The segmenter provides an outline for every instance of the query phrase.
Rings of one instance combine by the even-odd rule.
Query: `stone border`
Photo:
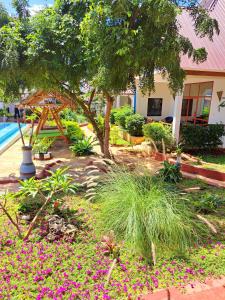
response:
[[[185,173],[188,174],[198,177],[198,176],[203,178],[200,179],[204,180],[204,178],[211,180],[212,181],[205,181],[208,183],[212,185],[213,183],[213,181],[221,182],[221,183],[225,184],[225,173],[219,171],[207,169],[197,166],[190,165],[185,163],[181,163],[181,170],[185,175]],[[177,163],[176,162],[175,160],[170,158],[162,153],[158,152],[156,152],[153,156],[154,159],[158,161],[162,161],[166,160],[173,164]],[[215,186],[218,186],[218,183],[215,183]]]

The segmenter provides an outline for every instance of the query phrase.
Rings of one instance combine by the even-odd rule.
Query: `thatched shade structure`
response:
[[[66,141],[67,139],[64,132],[63,125],[60,119],[59,112],[68,107],[75,109],[76,107],[74,103],[67,97],[63,95],[58,92],[52,91],[54,92],[44,91],[37,91],[23,100],[21,104],[25,107],[30,108],[33,112],[37,112],[40,116],[38,124],[35,133],[37,135],[42,131],[43,133],[44,126],[49,117],[52,117],[56,124],[58,129],[59,134],[58,137],[63,137]],[[37,111],[37,107],[42,109],[41,113]]]

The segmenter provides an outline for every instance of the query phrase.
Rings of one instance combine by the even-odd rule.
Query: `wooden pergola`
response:
[[[63,127],[63,125],[60,119],[59,113],[64,109],[69,107],[75,110],[76,106],[70,99],[63,95],[58,92],[52,91],[54,92],[45,91],[41,90],[36,92],[29,96],[24,100],[20,103],[26,108],[30,109],[35,113],[36,113],[40,116],[37,127],[35,131],[35,135],[39,135],[41,131],[43,132],[46,121],[50,118],[54,120],[58,129],[59,133],[58,137],[62,137],[67,141]],[[41,108],[41,114],[38,108]]]

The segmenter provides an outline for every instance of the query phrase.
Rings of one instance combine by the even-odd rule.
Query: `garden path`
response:
[[[35,160],[34,162],[37,169],[37,173],[40,173],[44,168],[47,163],[53,163],[59,160],[61,161],[60,166],[64,166],[69,167],[72,175],[75,176],[74,169],[77,172],[76,177],[84,170],[87,165],[92,163],[93,157],[75,157],[65,144],[63,141],[56,141],[54,145],[53,149],[51,149],[54,158],[49,161],[41,161]],[[150,171],[154,172],[158,170],[161,166],[161,162],[156,161],[148,155],[146,151],[140,152],[140,146],[128,147],[117,147],[113,146],[110,149],[116,161],[121,164],[124,164],[133,168],[136,166],[143,166],[147,167]],[[6,151],[0,155],[0,181],[3,180],[8,179],[16,181],[19,177],[19,169],[22,159],[22,152],[21,150],[22,144],[21,140],[19,140],[14,144]],[[0,194],[5,193],[7,190],[12,191],[16,191],[19,185],[15,181],[15,183],[4,184],[0,184]],[[86,136],[91,136],[95,139],[95,134],[91,131],[86,126],[82,128]],[[94,152],[98,155],[94,157],[99,157],[101,153],[99,145],[94,146]],[[58,163],[53,169],[53,170],[59,167]]]

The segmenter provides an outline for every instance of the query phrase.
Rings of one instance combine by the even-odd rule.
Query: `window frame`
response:
[[[147,117],[158,117],[162,116],[163,99],[164,98],[154,97],[155,98],[150,97],[148,98],[147,111]],[[160,110],[160,114],[159,115],[157,110],[156,112],[152,114],[152,112],[150,115],[150,109],[152,109],[152,106],[150,107],[151,100],[152,101],[154,100],[161,101],[160,108],[161,112]]]

